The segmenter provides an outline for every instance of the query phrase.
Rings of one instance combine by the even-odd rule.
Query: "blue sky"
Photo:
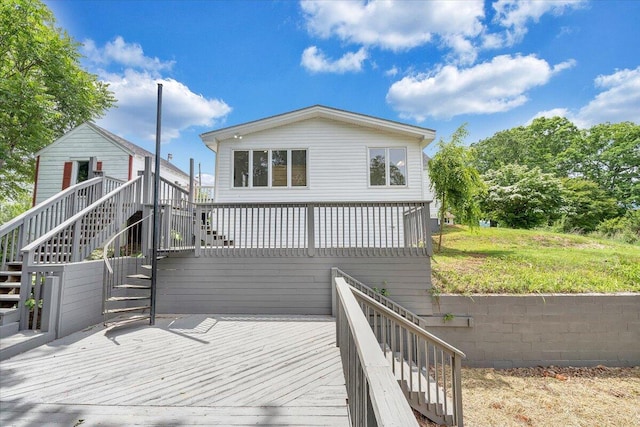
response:
[[[172,152],[174,163],[186,171],[191,156],[207,175],[214,173],[214,154],[198,139],[200,133],[318,104],[436,129],[437,137],[448,138],[457,127],[466,122],[470,133],[468,144],[490,136],[498,131],[525,124],[542,115],[563,115],[582,128],[601,122],[640,121],[640,1],[511,1],[298,1],[121,1],[58,0],[45,2],[56,15],[57,23],[82,45],[83,65],[111,87],[118,99],[118,108],[110,110],[98,124],[154,152],[156,82],[163,82],[163,157]],[[434,144],[426,150],[434,153]]]

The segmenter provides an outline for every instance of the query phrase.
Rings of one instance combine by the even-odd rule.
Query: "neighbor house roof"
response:
[[[149,156],[155,158],[154,154],[135,144],[99,126],[92,122],[86,122],[71,130],[70,133],[84,126],[87,126],[114,144],[118,146],[130,155],[137,155],[143,157]],[[180,174],[189,179],[189,175],[165,159],[161,159],[161,167],[170,169],[176,173]],[[36,154],[39,155],[46,152],[51,147],[62,141],[67,134],[65,134],[51,144],[45,147]]]
[[[217,143],[221,141],[262,131],[314,118],[322,118],[388,132],[414,137],[419,140],[423,148],[436,138],[434,130],[389,120],[319,105],[305,108],[278,115],[201,134],[201,138],[208,147],[215,151]]]

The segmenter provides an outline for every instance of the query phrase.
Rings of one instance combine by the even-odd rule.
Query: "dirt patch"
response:
[[[640,367],[630,368],[612,368],[599,365],[593,368],[553,367],[523,368],[502,370],[464,368],[462,374],[464,415],[465,427],[571,426],[583,427],[600,426],[640,426]],[[419,420],[421,426],[431,427],[438,426],[425,420]]]

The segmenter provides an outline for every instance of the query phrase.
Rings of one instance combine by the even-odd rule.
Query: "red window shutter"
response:
[[[96,166],[96,170],[98,171],[102,171],[102,161],[97,161]]]
[[[67,188],[71,185],[71,179],[73,164],[73,162],[65,162],[64,165],[62,184],[62,188],[63,190]]]

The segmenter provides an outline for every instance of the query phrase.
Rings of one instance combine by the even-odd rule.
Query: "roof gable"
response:
[[[321,118],[383,131],[416,138],[424,149],[435,137],[434,130],[370,116],[332,108],[320,105],[310,107],[238,125],[204,133],[200,135],[203,142],[211,149],[216,151],[218,142],[234,138],[315,118]]]
[[[71,135],[81,130],[88,129],[101,136],[106,140],[129,155],[136,155],[142,157],[148,156],[154,158],[154,154],[111,132],[99,126],[92,122],[85,122],[63,135],[55,141],[37,152],[36,155],[40,155],[47,152],[52,147],[61,144]],[[171,170],[188,178],[188,175],[176,166],[164,159],[161,159],[161,166]]]

